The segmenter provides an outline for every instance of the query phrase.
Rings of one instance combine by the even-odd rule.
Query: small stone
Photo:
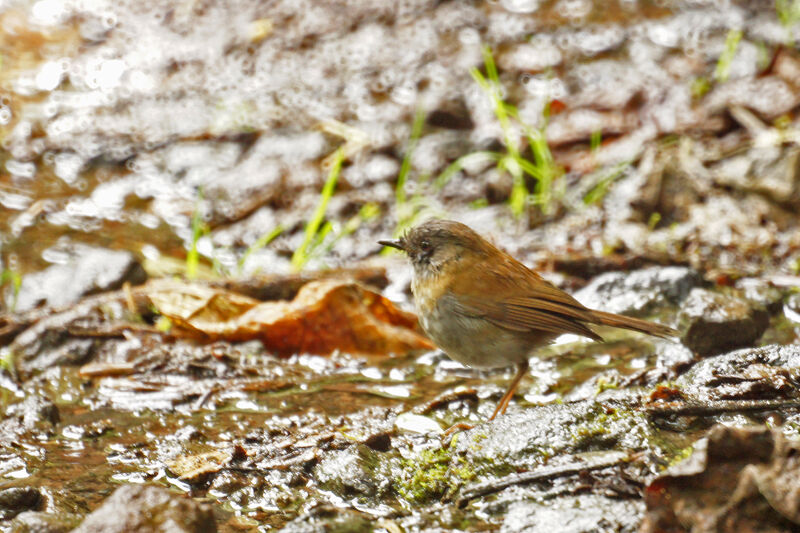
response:
[[[191,499],[174,494],[163,488],[150,485],[125,485],[116,490],[101,506],[88,516],[74,532],[79,533],[131,533],[135,532],[146,533],[166,532],[175,533],[215,533],[217,529],[212,510],[208,505],[198,503]]]
[[[38,507],[42,498],[41,494],[38,489],[31,487],[12,487],[0,490],[0,520],[7,520],[12,518],[24,511],[32,510]]]
[[[800,293],[795,293],[787,298],[786,303],[786,311],[787,316],[792,315],[790,318],[796,322],[800,322]]]
[[[26,511],[16,516],[11,523],[11,529],[12,533],[66,533],[73,530],[79,524],[79,519],[73,515],[55,514],[32,511]]]
[[[372,531],[374,527],[374,519],[354,510],[322,505],[309,511],[287,524],[281,531],[285,533],[308,533],[327,532],[344,533],[349,532]]]
[[[681,308],[680,321],[688,325],[682,338],[683,343],[699,355],[706,356],[721,353],[728,350],[753,345],[761,336],[769,325],[769,314],[764,308],[747,300],[695,287],[691,292]]]
[[[382,482],[380,476],[376,476],[375,470],[379,461],[375,451],[364,445],[357,445],[332,454],[325,458],[315,467],[314,472],[316,478],[323,487],[339,495],[374,495],[378,493]]]
[[[18,417],[23,423],[24,427],[31,429],[42,423],[50,425],[54,425],[58,423],[60,419],[58,408],[50,399],[43,396],[29,395],[21,402],[10,406],[7,411],[7,415]]]

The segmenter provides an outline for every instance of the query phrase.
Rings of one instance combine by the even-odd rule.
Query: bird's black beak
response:
[[[382,245],[398,249],[405,252],[405,248],[403,244],[402,240],[381,240],[377,242]]]

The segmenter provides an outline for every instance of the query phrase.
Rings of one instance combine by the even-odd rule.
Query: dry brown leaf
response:
[[[283,355],[299,353],[328,354],[336,350],[353,353],[372,354],[405,353],[413,350],[434,348],[431,342],[416,330],[416,317],[395,307],[388,299],[351,281],[333,280],[318,280],[304,285],[293,301],[263,302],[232,292],[207,287],[174,282],[154,284],[148,291],[148,296],[155,307],[178,327],[200,334],[211,340],[245,341],[261,340],[268,349]]]

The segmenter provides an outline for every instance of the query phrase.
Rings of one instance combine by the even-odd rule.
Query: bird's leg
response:
[[[529,368],[528,359],[523,362],[518,364],[517,368],[517,372],[509,386],[507,391],[498,404],[494,412],[489,419],[491,422],[496,416],[504,414],[521,380],[527,372]]]
[[[496,416],[501,415],[505,412],[521,380],[527,372],[530,363],[526,360],[517,366],[517,371],[505,394],[498,404],[494,412],[488,420],[493,420]],[[473,425],[461,422],[454,424],[443,433],[443,438],[447,438],[454,433],[458,431],[462,431],[472,429]]]

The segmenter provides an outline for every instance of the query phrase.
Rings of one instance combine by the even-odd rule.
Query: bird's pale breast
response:
[[[495,325],[487,319],[480,317],[466,316],[458,311],[451,295],[444,294],[438,298],[435,305],[418,307],[422,327],[435,343],[451,358],[467,366],[481,368],[490,368],[510,366],[526,360],[537,347],[552,340],[553,335],[539,331],[522,332],[509,330]]]

